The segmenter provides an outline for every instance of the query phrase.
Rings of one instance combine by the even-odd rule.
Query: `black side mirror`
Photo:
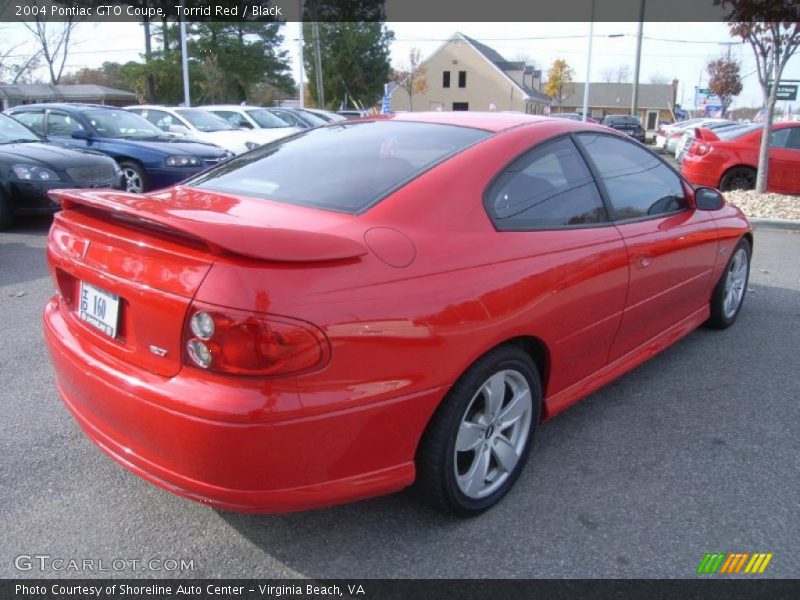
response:
[[[86,140],[90,139],[90,137],[86,131],[82,130],[76,130],[72,131],[71,136],[73,139]]]
[[[706,211],[718,210],[722,208],[724,204],[724,197],[718,190],[708,187],[702,187],[697,189],[696,188],[694,195],[696,207],[700,210],[708,210]]]

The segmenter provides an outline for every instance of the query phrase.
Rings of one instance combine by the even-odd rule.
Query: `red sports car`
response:
[[[705,129],[698,129],[695,140],[681,165],[681,173],[693,184],[714,187],[724,191],[736,189],[753,189],[755,185],[763,124],[753,124],[717,134]],[[800,122],[783,122],[774,124],[769,148],[768,191],[789,194],[800,194]]]
[[[168,190],[144,196],[98,190],[53,192],[62,205],[50,232],[47,255],[58,292],[44,310],[44,327],[62,398],[90,438],[117,462],[161,487],[220,508],[253,512],[279,512],[318,507],[397,491],[410,485],[433,504],[463,516],[493,506],[513,485],[526,461],[537,425],[704,324],[724,329],[738,317],[747,283],[753,236],[744,215],[713,189],[694,190],[660,158],[630,138],[598,125],[523,114],[408,113],[387,119],[345,121],[306,131],[238,156]]]

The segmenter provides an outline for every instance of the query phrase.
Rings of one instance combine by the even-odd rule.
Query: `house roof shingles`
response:
[[[521,84],[512,78],[507,72],[509,70],[523,70],[528,74],[533,73],[533,68],[529,71],[524,62],[514,61],[508,61],[494,49],[474,39],[460,33],[458,34],[490,62],[494,64],[506,77],[510,81],[522,90],[529,97],[549,104],[551,101],[550,97],[543,93]]]
[[[631,106],[633,83],[618,83],[592,82],[589,89],[589,106],[600,108],[622,108]],[[674,104],[674,87],[670,84],[639,84],[638,106],[642,108],[663,109],[668,109]],[[582,106],[585,83],[572,83],[572,93],[563,99],[562,106]]]

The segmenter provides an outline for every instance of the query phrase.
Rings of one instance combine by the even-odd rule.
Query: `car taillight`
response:
[[[193,302],[183,332],[184,364],[211,371],[236,375],[259,376],[287,375],[309,370],[322,364],[328,357],[330,352],[327,338],[319,329],[309,323],[285,317],[240,311]]]
[[[712,149],[711,145],[705,142],[695,141],[691,146],[688,153],[698,156],[702,156],[710,153]]]

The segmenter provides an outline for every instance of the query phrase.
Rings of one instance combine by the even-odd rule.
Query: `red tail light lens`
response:
[[[711,145],[705,142],[699,142],[695,141],[688,152],[697,156],[701,156],[706,155],[711,152]]]
[[[269,376],[294,374],[321,366],[329,357],[329,345],[323,333],[311,324],[285,317],[245,312],[193,302],[183,331],[184,364],[221,373],[251,376]]]

